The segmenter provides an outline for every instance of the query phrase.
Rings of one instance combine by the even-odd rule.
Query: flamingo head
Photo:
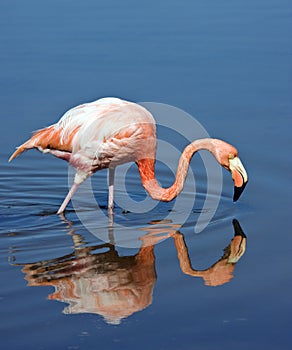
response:
[[[223,141],[219,140],[215,140],[215,147],[214,151],[217,161],[226,169],[231,172],[234,183],[234,191],[233,200],[234,202],[238,200],[244,190],[246,185],[248,181],[248,176],[246,171],[239,157],[238,158],[238,153],[237,149],[233,146]]]

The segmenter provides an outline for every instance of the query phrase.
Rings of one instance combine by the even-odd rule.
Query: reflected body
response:
[[[90,313],[98,314],[104,317],[105,321],[110,324],[119,324],[122,319],[126,318],[132,314],[145,308],[152,303],[152,293],[156,279],[153,246],[142,247],[136,255],[120,257],[114,246],[110,244],[103,244],[92,247],[77,248],[73,254],[50,261],[44,261],[33,264],[27,264],[22,270],[26,275],[29,286],[54,286],[56,291],[48,296],[49,300],[58,300],[70,304],[62,311],[67,314]],[[78,235],[74,234],[75,240]]]
[[[198,150],[208,150],[222,166],[231,172],[235,187],[233,200],[236,201],[240,196],[248,180],[247,174],[239,158],[236,148],[222,140],[208,138],[197,140],[191,143],[184,149],[179,161],[176,177],[173,185],[168,188],[163,188],[158,184],[155,174],[156,144],[156,127],[154,119],[150,112],[138,104],[114,98],[103,98],[96,101],[78,106],[70,110],[55,124],[38,131],[27,141],[20,146],[12,155],[9,160],[10,161],[26,150],[35,148],[44,153],[49,153],[70,163],[76,170],[74,182],[58,211],[59,214],[63,212],[80,184],[97,171],[107,168],[109,169],[109,193],[108,206],[111,210],[114,205],[114,171],[117,165],[129,162],[136,162],[143,186],[153,199],[161,201],[171,201],[182,191],[191,159]]]
[[[142,244],[137,254],[132,256],[120,256],[113,245],[109,243],[86,247],[81,236],[71,231],[75,249],[73,253],[56,259],[27,264],[22,269],[29,286],[55,286],[55,292],[49,295],[49,300],[58,300],[70,304],[64,309],[64,313],[72,314],[77,313],[92,313],[102,315],[106,322],[112,324],[119,324],[125,318],[136,312],[141,311],[152,303],[152,294],[157,277],[155,267],[155,259],[154,250],[155,244],[166,238],[171,237],[174,241],[181,269],[184,273],[193,277],[202,277],[206,286],[218,286],[228,282],[233,278],[233,272],[236,264],[245,252],[246,244],[246,237],[238,222],[234,220],[234,237],[224,252],[223,256],[215,264],[204,270],[197,270],[192,267],[186,244],[183,235],[177,230],[179,225],[167,225],[163,222],[156,222],[152,225],[142,230],[148,232],[141,238]]]

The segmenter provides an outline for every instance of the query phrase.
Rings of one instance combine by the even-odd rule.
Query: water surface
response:
[[[79,4],[63,0],[45,3],[30,0],[0,3],[1,76],[0,205],[0,275],[1,343],[4,349],[86,349],[96,347],[110,349],[120,348],[187,349],[259,349],[291,349],[291,327],[291,158],[289,152],[291,145],[291,3],[284,0],[178,2],[174,1],[138,3],[131,1],[86,1]],[[125,239],[141,243],[136,249],[106,244],[84,226],[71,204],[65,218],[54,215],[67,191],[67,164],[32,150],[8,165],[7,160],[15,147],[29,137],[30,132],[55,122],[69,107],[104,96],[116,96],[135,101],[149,101],[167,103],[185,110],[199,120],[211,136],[224,139],[236,145],[249,174],[250,182],[238,203],[232,204],[232,182],[228,173],[224,172],[223,192],[218,210],[207,228],[198,234],[193,231],[205,200],[206,178],[201,160],[197,156],[191,163],[196,175],[197,197],[191,213],[186,223],[163,221],[172,210],[174,203],[160,204],[150,212],[139,215],[116,207],[114,227],[109,229],[107,219],[88,223],[111,242]],[[247,237],[246,250],[234,266],[227,262],[231,251],[223,250],[234,242],[233,219],[238,220]],[[92,179],[95,197],[104,212],[107,200],[106,172],[101,172]],[[133,166],[127,177],[127,190],[131,197],[139,201],[145,197],[137,172]],[[168,186],[174,175],[161,163],[157,163],[157,172],[163,185]],[[81,211],[92,214],[94,210],[84,201]],[[177,159],[172,159],[173,167],[177,165]]]

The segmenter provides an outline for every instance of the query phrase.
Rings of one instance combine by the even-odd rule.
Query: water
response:
[[[31,0],[24,2],[15,0],[0,3],[1,78],[0,203],[0,272],[1,346],[6,349],[87,349],[95,347],[110,349],[120,348],[165,349],[247,349],[291,349],[291,279],[290,275],[291,245],[291,135],[291,3],[285,0],[221,1],[166,2],[100,1],[70,2],[65,0],[42,3]],[[105,217],[99,221],[93,218],[86,228],[70,205],[65,219],[54,214],[67,191],[67,164],[34,151],[24,154],[12,163],[6,163],[14,148],[26,139],[32,131],[55,122],[69,107],[104,96],[116,96],[135,101],[150,101],[166,103],[180,108],[197,117],[211,136],[224,139],[236,145],[249,174],[250,182],[238,203],[232,204],[232,184],[229,173],[223,172],[223,192],[217,212],[208,227],[197,235],[194,229],[203,207],[207,180],[199,156],[192,160],[198,196],[186,223],[164,220],[173,209],[173,203],[161,204],[148,213],[135,214],[116,207],[114,229],[109,228]],[[232,221],[236,217],[247,237],[246,248],[236,265],[228,265],[229,251],[223,252],[224,248],[236,243]],[[101,172],[92,179],[95,196],[104,213],[107,197],[105,172]],[[145,199],[136,168],[132,167],[127,176],[127,190],[132,199]],[[109,241],[126,239],[141,243],[136,249],[105,244],[91,231],[92,227]],[[172,182],[173,174],[160,162],[156,165],[160,181],[166,186]],[[190,277],[185,242],[193,269],[207,271]],[[80,212],[92,214],[95,210],[84,201]],[[176,166],[178,159],[165,152],[165,157]],[[186,201],[191,191],[187,189],[182,198]],[[163,241],[154,245],[156,235]],[[126,194],[118,191],[117,196],[123,198]],[[177,211],[185,211],[181,204]]]

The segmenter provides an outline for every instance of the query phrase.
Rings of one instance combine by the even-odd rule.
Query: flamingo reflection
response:
[[[233,276],[235,265],[244,253],[246,246],[246,237],[237,220],[233,220],[234,236],[220,259],[206,270],[197,270],[192,267],[184,237],[178,230],[180,226],[165,222],[154,222],[143,230],[147,233],[141,237],[142,244],[137,254],[130,256],[120,256],[115,246],[109,243],[98,244],[93,246],[86,246],[81,235],[77,234],[72,230],[70,231],[74,244],[74,251],[70,254],[54,259],[25,264],[22,270],[29,286],[53,286],[56,290],[47,298],[70,304],[62,311],[67,314],[86,313],[93,313],[101,315],[108,324],[119,324],[121,320],[151,305],[154,286],[157,278],[155,267],[154,245],[163,239],[170,237],[174,240],[182,272],[190,276],[201,277],[207,286],[217,286],[229,282]],[[108,233],[112,238],[112,232]]]

